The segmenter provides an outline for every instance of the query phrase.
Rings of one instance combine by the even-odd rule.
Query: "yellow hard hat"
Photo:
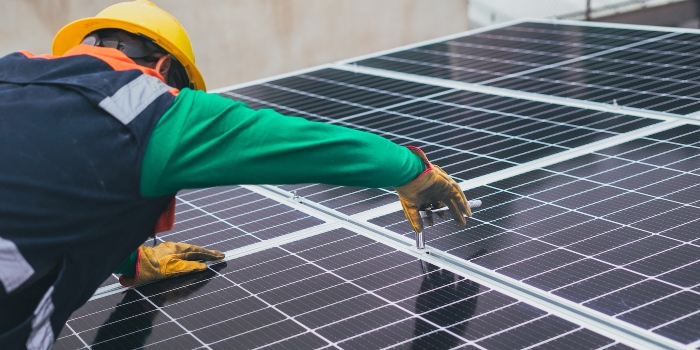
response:
[[[136,1],[118,3],[106,8],[93,17],[86,18],[75,21],[63,27],[56,35],[53,41],[52,50],[53,55],[60,56],[64,54],[70,49],[80,44],[84,37],[94,31],[109,28],[120,29],[135,34],[140,34],[154,40],[154,42],[172,55],[183,65],[194,88],[200,90],[207,90],[202,76],[195,64],[195,58],[189,37],[181,24],[171,15],[148,0],[134,0]]]

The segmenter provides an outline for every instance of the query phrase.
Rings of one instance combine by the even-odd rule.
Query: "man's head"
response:
[[[162,75],[168,85],[181,89],[185,87],[190,87],[190,82],[182,64],[168,52],[156,44],[150,38],[133,34],[120,29],[109,28],[98,30],[89,34],[82,40],[81,44],[95,46],[113,48],[120,51],[139,65],[156,70]]]
[[[108,7],[93,17],[81,19],[66,25],[56,34],[53,44],[53,55],[60,56],[70,49],[80,44],[85,44],[118,48],[138,64],[159,70],[170,85],[180,87],[190,87],[194,89],[206,90],[203,78],[195,64],[194,53],[188,36],[181,24],[168,13],[147,0],[137,0],[115,4]]]

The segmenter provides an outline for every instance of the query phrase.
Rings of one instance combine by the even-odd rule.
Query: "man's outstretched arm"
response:
[[[418,176],[425,168],[423,161],[407,149],[377,135],[325,123],[307,121],[302,118],[284,116],[271,109],[253,110],[244,103],[201,92],[184,89],[176,98],[174,105],[159,121],[149,141],[143,163],[141,190],[145,196],[154,196],[176,192],[182,189],[238,184],[270,184],[315,183],[368,187],[387,187],[404,185]]]

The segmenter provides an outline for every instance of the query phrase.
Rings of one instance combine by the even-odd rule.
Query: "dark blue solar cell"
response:
[[[580,303],[625,287],[645,279],[645,277],[622,269],[615,269],[610,271],[558,290],[553,292],[553,294],[561,296],[569,300]]]
[[[653,332],[675,340],[684,344],[687,344],[695,341],[700,338],[700,327],[697,326],[700,324],[700,314],[694,314],[694,315],[687,317],[666,326],[660,327]]]
[[[682,292],[649,304],[616,317],[646,329],[648,329],[663,324],[673,320],[700,310],[700,295],[692,292]]]
[[[548,316],[541,319],[533,321],[515,329],[506,331],[502,337],[486,339],[477,343],[487,348],[513,348],[532,345],[536,344],[545,340],[568,332],[578,328],[579,326],[555,316]]]
[[[584,257],[578,254],[566,250],[558,249],[530,259],[522,261],[512,265],[498,269],[498,272],[515,279],[521,280],[546,271],[552,270],[564,265],[583,259]]]
[[[615,315],[651,302],[680,291],[680,289],[665,283],[654,280],[647,280],[612,293],[587,302],[584,305],[601,312],[610,315]]]
[[[581,261],[560,267],[556,269],[524,280],[525,283],[532,285],[547,291],[562,287],[599,274],[612,269],[614,267],[605,263],[590,259],[586,259]]]

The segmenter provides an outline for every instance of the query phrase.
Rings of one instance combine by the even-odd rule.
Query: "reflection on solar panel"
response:
[[[463,82],[484,84],[503,88],[611,104],[683,115],[700,111],[700,98],[697,91],[699,66],[695,59],[700,46],[700,38],[696,33],[687,34],[668,32],[575,26],[552,23],[521,23],[499,29],[470,35],[358,61],[358,65]]]
[[[72,333],[66,332],[57,342],[58,349],[66,344],[79,344],[77,336],[95,348],[130,348],[153,345],[165,348],[175,346],[193,348],[206,345],[213,349],[238,349],[263,347],[285,349],[294,348],[305,349],[336,345],[342,348],[381,348],[391,346],[402,348],[450,348],[467,344],[487,348],[512,348],[536,345],[552,349],[581,345],[596,348],[616,343],[611,339],[507,295],[345,229],[338,229],[215,265],[206,273],[182,277],[142,287],[89,302],[67,322]]]
[[[425,230],[428,252],[412,248],[412,234],[392,189],[367,189],[311,184],[272,186],[241,186],[183,191],[178,196],[176,228],[159,239],[187,242],[226,251],[229,261],[213,265],[207,271],[130,289],[118,289],[112,277],[88,304],[74,313],[56,344],[56,349],[99,348],[334,348],[489,349],[544,348],[555,349],[700,348],[700,122],[678,117],[698,111],[694,56],[700,42],[699,31],[678,32],[651,28],[594,24],[521,22],[504,27],[460,35],[407,49],[326,66],[256,84],[227,88],[220,95],[245,101],[255,108],[271,107],[286,114],[376,133],[399,143],[419,146],[466,189],[467,197],[484,201],[464,229],[443,220]],[[624,109],[600,105],[615,102]]]

